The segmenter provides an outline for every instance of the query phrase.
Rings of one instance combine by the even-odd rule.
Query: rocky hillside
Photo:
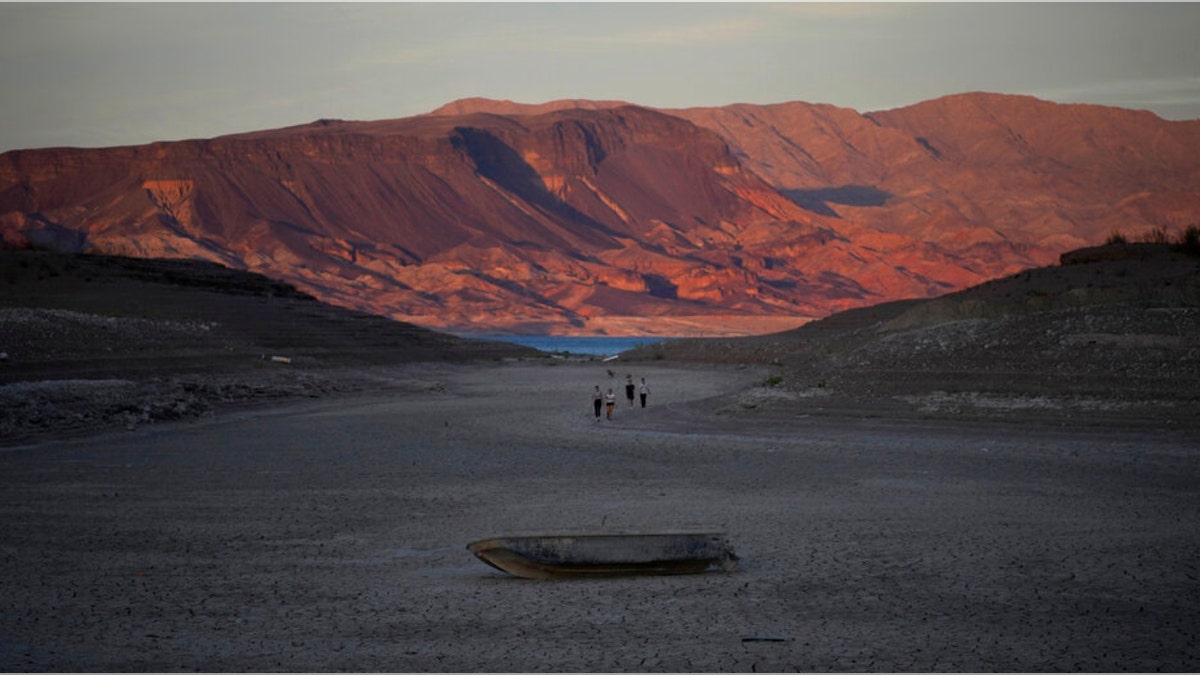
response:
[[[199,258],[281,279],[327,302],[433,327],[534,333],[729,334],[770,332],[838,311],[903,298],[936,296],[1054,260],[1065,250],[1096,242],[1115,228],[1131,233],[1193,224],[1200,207],[1200,122],[1167,122],[1147,113],[1089,106],[1061,106],[1023,97],[972,94],[871,114],[805,103],[659,111],[615,102],[568,101],[532,106],[476,99],[457,102],[426,116],[373,122],[322,120],[309,125],[212,139],[93,150],[58,148],[0,154],[0,236],[6,246],[152,257]]]
[[[1169,122],[1147,112],[1088,105],[1060,105],[1029,97],[975,93],[942,98],[899,109],[861,114],[852,110],[795,103],[766,106],[734,106],[676,111],[679,115],[722,134],[750,169],[807,207],[846,219],[880,232],[900,234],[934,244],[961,257],[981,262],[1020,261],[1020,252],[1044,265],[1054,263],[1062,252],[1100,243],[1113,231],[1139,232],[1158,227],[1174,231],[1200,223],[1200,165],[1193,150],[1200,146],[1200,121]]]
[[[388,369],[428,362],[450,363],[537,356],[535,351],[513,344],[464,339],[322,303],[286,284],[258,275],[198,261],[156,260],[27,251],[0,252],[0,446],[48,431],[85,430],[197,416],[222,406],[387,386]]]
[[[772,363],[775,374],[759,388],[741,394],[732,407],[778,414],[817,414],[851,410],[883,416],[895,414],[957,418],[1051,420],[1063,423],[1082,418],[1098,423],[1194,426],[1200,419],[1200,254],[1169,245],[1117,244],[1065,253],[1059,265],[1029,270],[935,299],[893,302],[836,314],[793,331],[747,338],[669,341],[622,355],[628,359]]]
[[[1193,150],[1200,145],[1200,121],[1170,122],[1146,112],[1091,105],[1062,105],[1027,97],[976,92],[940,98],[899,109],[865,113],[824,104],[799,102],[662,110],[719,134],[745,166],[808,211],[867,226],[872,232],[904,235],[976,263],[995,276],[1056,262],[1060,253],[1101,242],[1114,231],[1138,233],[1160,228],[1175,232],[1200,222],[1200,165]],[[594,108],[615,107],[621,103],[568,100],[535,105],[470,98],[450,104],[436,112],[490,112],[507,115],[528,115],[587,105]],[[1002,260],[1011,263],[1003,274],[994,274]]]

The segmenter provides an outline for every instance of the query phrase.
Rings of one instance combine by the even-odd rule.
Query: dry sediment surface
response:
[[[1197,671],[1200,665],[1200,436],[1194,428],[1118,430],[1024,424],[1019,416],[982,422],[833,414],[808,399],[794,400],[791,415],[762,415],[737,403],[737,393],[771,375],[771,368],[626,362],[615,376],[646,377],[653,390],[647,409],[620,404],[613,422],[592,419],[590,390],[609,384],[608,363],[558,361],[393,365],[376,371],[395,382],[387,395],[327,398],[99,434],[9,447],[0,453],[0,668],[11,671],[728,671]],[[509,577],[470,557],[468,541],[497,534],[569,531],[723,529],[743,561],[735,573],[539,582]]]

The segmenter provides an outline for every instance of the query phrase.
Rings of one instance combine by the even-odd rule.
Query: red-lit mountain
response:
[[[1140,111],[1049,103],[1025,97],[971,94],[870,114],[806,103],[660,111],[616,102],[568,101],[532,106],[478,99],[458,101],[428,115],[377,122],[323,120],[309,125],[209,139],[114,148],[23,150],[0,154],[0,234],[5,244],[155,257],[200,257],[285,280],[327,301],[437,328],[483,332],[725,334],[781,329],[842,309],[900,298],[936,295],[1053,260],[1065,250],[1096,242],[1116,229],[1131,235],[1157,227],[1174,230],[1200,221],[1200,121],[1169,122]]]

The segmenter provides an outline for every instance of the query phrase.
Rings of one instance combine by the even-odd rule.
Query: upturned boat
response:
[[[656,575],[693,574],[719,569],[728,572],[736,569],[738,559],[724,533],[700,532],[669,532],[665,533],[633,533],[569,534],[495,537],[472,542],[466,547],[482,561],[495,568],[518,577],[540,579],[647,574]]]

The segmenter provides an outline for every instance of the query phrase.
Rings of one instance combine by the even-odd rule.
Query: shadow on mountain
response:
[[[455,146],[465,151],[475,163],[478,173],[527,202],[543,209],[548,213],[571,222],[584,225],[613,237],[619,234],[559,199],[546,189],[540,175],[512,148],[494,135],[484,130],[468,127],[457,127],[452,141]]]
[[[856,185],[845,185],[828,188],[780,190],[783,194],[801,207],[819,214],[834,217],[840,217],[836,211],[829,206],[830,203],[858,207],[874,207],[883,206],[892,195],[885,191],[872,186]]]
[[[652,274],[643,274],[642,277],[651,296],[661,298],[674,299],[678,299],[678,286],[662,275]]]

